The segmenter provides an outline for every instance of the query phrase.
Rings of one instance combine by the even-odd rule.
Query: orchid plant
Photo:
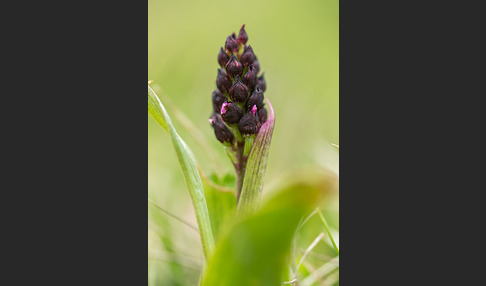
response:
[[[301,180],[285,186],[264,204],[260,206],[268,157],[275,125],[275,113],[271,102],[264,96],[267,86],[263,74],[259,75],[260,63],[248,41],[248,35],[243,24],[237,37],[235,32],[228,36],[217,57],[219,65],[216,81],[216,88],[212,93],[212,109],[209,121],[215,135],[234,166],[236,177],[233,205],[222,209],[218,202],[225,200],[217,187],[204,176],[197,163],[195,156],[176,130],[164,105],[149,83],[148,88],[148,112],[171,137],[192,200],[205,259],[205,266],[201,273],[200,285],[268,285],[296,284],[298,280],[297,272],[302,263],[296,263],[291,250],[296,231],[305,223],[304,217],[317,213],[316,209],[326,196],[328,190],[333,189],[333,183],[330,177],[320,178],[316,181],[310,180]],[[313,282],[311,278],[302,281]],[[333,239],[333,244],[338,253],[337,247]],[[212,203],[208,204],[208,196]]]

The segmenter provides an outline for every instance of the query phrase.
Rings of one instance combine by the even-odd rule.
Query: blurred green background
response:
[[[271,101],[276,113],[276,121],[265,181],[264,194],[283,178],[311,170],[327,168],[339,175],[339,151],[330,143],[339,144],[339,4],[338,0],[264,1],[202,1],[148,0],[148,80],[153,80],[155,89],[164,101],[177,129],[194,153],[204,173],[208,175],[215,171],[233,173],[233,167],[223,151],[223,147],[215,138],[208,121],[212,108],[211,93],[215,86],[218,65],[217,55],[227,36],[233,32],[237,34],[242,24],[246,24],[250,44],[258,58],[267,83],[266,97]],[[197,233],[149,205],[149,285],[196,285],[198,269],[201,265],[201,247]],[[148,197],[167,210],[196,225],[191,202],[169,135],[148,115]],[[212,151],[206,150],[174,115],[175,110],[170,103],[186,115],[205,138]],[[338,196],[334,196],[326,205],[324,211],[327,220],[333,230],[338,231]]]

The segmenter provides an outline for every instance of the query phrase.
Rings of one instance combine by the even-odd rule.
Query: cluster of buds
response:
[[[213,91],[212,95],[213,111],[209,120],[217,139],[226,146],[232,146],[238,149],[238,146],[248,145],[248,141],[252,143],[261,126],[267,119],[267,111],[264,107],[264,93],[266,89],[266,84],[263,74],[259,77],[260,65],[256,56],[251,46],[246,44],[248,40],[248,36],[243,25],[240,30],[238,36],[233,33],[227,37],[224,47],[221,47],[217,59],[220,66],[217,77],[216,82],[217,89]]]

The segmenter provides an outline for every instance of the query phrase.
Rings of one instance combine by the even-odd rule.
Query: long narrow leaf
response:
[[[149,113],[152,111],[155,115],[151,114],[158,123],[163,127],[165,125],[171,137],[176,153],[178,157],[193,204],[200,233],[203,248],[206,258],[209,258],[214,248],[214,238],[211,228],[210,219],[204,193],[202,182],[198,170],[195,158],[192,152],[176,131],[168,114],[159,98],[152,89],[148,85],[148,97]]]
[[[266,122],[261,127],[254,141],[250,151],[241,193],[240,201],[238,205],[238,212],[251,213],[256,210],[260,201],[264,177],[267,164],[269,150],[275,124],[275,116],[273,108],[269,100],[267,98],[266,100],[270,110],[269,116]]]

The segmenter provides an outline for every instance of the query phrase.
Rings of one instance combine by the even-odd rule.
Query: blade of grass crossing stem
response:
[[[324,225],[326,231],[333,245],[333,246],[339,256],[339,250],[336,244],[330,231],[327,223],[321,211],[319,209],[318,211],[319,215]]]
[[[209,258],[214,248],[214,239],[211,227],[210,220],[202,183],[198,170],[195,158],[191,151],[184,141],[180,137],[172,124],[171,120],[161,101],[149,85],[148,87],[149,107],[149,114],[151,110],[151,103],[156,102],[158,107],[153,107],[151,111],[156,113],[156,116],[151,114],[154,118],[162,127],[166,126],[170,135],[183,172],[184,176],[193,204],[200,233],[203,249],[207,260]]]
[[[250,150],[248,161],[239,203],[238,204],[238,212],[249,213],[255,212],[259,204],[263,187],[263,183],[268,157],[269,150],[275,124],[275,116],[273,108],[269,100],[266,99],[270,111],[268,119],[261,127],[259,132],[256,137]]]
[[[154,202],[152,200],[148,199],[149,202],[158,209],[167,215],[182,223],[192,229],[199,233],[199,230],[194,226],[188,222],[177,216],[166,210]]]

